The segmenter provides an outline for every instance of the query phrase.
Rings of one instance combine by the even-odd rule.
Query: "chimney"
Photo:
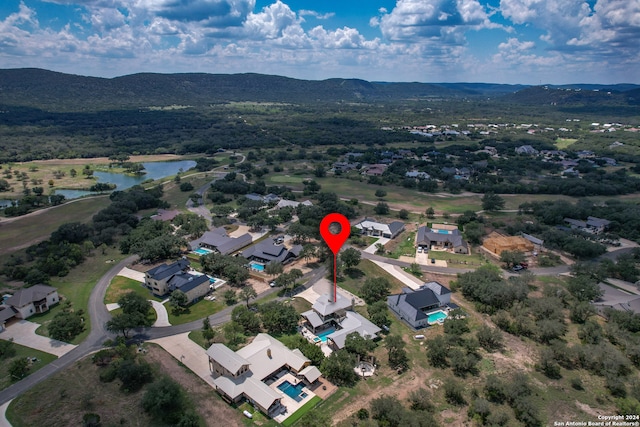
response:
[[[267,350],[267,356],[271,359],[272,357],[271,350],[269,347]]]

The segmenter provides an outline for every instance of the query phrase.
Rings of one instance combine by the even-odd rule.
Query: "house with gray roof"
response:
[[[34,314],[47,312],[50,307],[58,303],[60,299],[56,288],[42,284],[37,284],[30,287],[20,289],[16,292],[4,302],[5,308],[1,313],[0,319],[5,318],[5,322],[14,316],[21,319],[26,319]],[[10,312],[13,315],[9,316]]]
[[[211,345],[206,352],[209,360],[209,366],[217,392],[230,402],[236,403],[245,400],[270,417],[274,417],[287,411],[286,404],[288,398],[286,394],[275,386],[283,376],[288,374],[305,385],[308,395],[314,394],[309,390],[322,374],[298,349],[291,350],[279,341],[267,334],[261,333],[256,336],[251,343],[235,352],[231,350],[223,344],[216,343]]]
[[[189,268],[190,262],[184,259],[181,259],[171,264],[163,264],[148,270],[145,274],[145,286],[155,295],[161,297],[168,295],[177,289],[183,292],[187,295],[189,305],[208,293],[210,289],[210,280],[207,275],[190,273]]]
[[[407,287],[403,288],[401,294],[394,294],[387,297],[387,302],[388,306],[394,314],[414,328],[419,329],[430,325],[429,318],[429,314],[438,311],[450,304],[451,293],[449,289],[437,282],[425,282],[422,286],[415,290]]]
[[[192,251],[198,248],[206,248],[223,255],[227,255],[237,251],[251,244],[252,242],[252,237],[248,232],[238,237],[230,237],[224,228],[220,227],[209,231],[205,232],[201,237],[190,242],[189,246]]]
[[[610,221],[592,216],[588,216],[587,221],[578,220],[570,218],[564,218],[564,222],[570,225],[571,229],[579,229],[579,230],[594,234],[599,234],[605,231],[608,226],[610,225]]]
[[[465,254],[469,253],[468,246],[462,235],[458,229],[449,230],[435,229],[426,226],[422,226],[418,228],[416,236],[416,246],[420,247],[424,250],[446,250],[454,253]]]
[[[405,226],[403,222],[399,221],[394,221],[388,224],[381,223],[371,218],[366,218],[354,226],[359,229],[360,229],[362,233],[368,236],[377,237],[394,238],[404,230]]]
[[[337,292],[336,301],[333,301],[333,295],[327,294],[321,295],[312,306],[312,309],[302,313],[301,316],[305,319],[307,327],[315,333],[332,328],[336,330],[327,336],[327,343],[331,349],[340,349],[344,348],[346,337],[351,333],[355,332],[366,339],[375,339],[381,331],[380,328],[358,313],[353,310],[353,301]]]
[[[272,262],[279,262],[284,264],[298,257],[302,249],[302,245],[295,245],[289,249],[282,245],[277,245],[271,240],[264,240],[248,248],[242,252],[242,256],[248,260],[264,264],[268,264]]]

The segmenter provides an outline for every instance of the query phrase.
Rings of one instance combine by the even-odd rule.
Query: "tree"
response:
[[[268,331],[268,333],[277,335],[294,332],[296,329],[298,322],[299,316],[295,309],[291,305],[285,304],[279,301],[273,301],[261,305],[260,310],[264,328]]]
[[[274,261],[269,263],[265,266],[264,273],[271,276],[275,276],[282,273],[284,269],[283,264],[279,262]]]
[[[194,189],[194,187],[192,183],[188,182],[182,182],[179,187],[180,189],[180,191],[185,192],[193,191]]]
[[[482,325],[478,330],[476,336],[480,345],[489,352],[493,352],[502,348],[503,344],[503,338],[502,334],[498,329],[492,328],[486,325]]]
[[[363,337],[357,332],[351,332],[346,336],[345,341],[344,349],[353,354],[357,356],[363,357],[367,355],[376,348],[376,344],[371,340]]]
[[[357,381],[358,377],[354,369],[356,365],[356,359],[354,355],[343,349],[334,352],[328,357],[324,359],[320,367],[321,371],[325,377],[335,384],[341,386],[351,386]]]
[[[164,376],[159,380],[155,382],[148,387],[142,399],[142,406],[144,410],[155,418],[169,424],[176,424],[182,411],[184,404],[184,396],[178,384],[168,377]]]
[[[314,174],[317,178],[321,178],[326,176],[326,172],[325,168],[321,165],[317,165],[314,171]]]
[[[388,350],[389,363],[392,368],[403,371],[408,369],[408,358],[405,349],[405,344],[401,336],[397,335],[389,335],[385,340],[385,346]]]
[[[70,342],[79,334],[84,331],[84,319],[79,313],[71,311],[62,311],[57,313],[47,326],[47,329],[51,338],[61,341]]]
[[[212,329],[209,318],[205,317],[203,320],[202,333],[203,338],[205,339],[207,343],[211,343],[211,342],[214,338],[216,334],[216,331]]]
[[[250,275],[247,269],[237,264],[232,264],[225,267],[224,274],[227,279],[228,283],[233,286],[237,286],[242,284],[246,282]]]
[[[245,341],[245,338],[243,334],[244,330],[242,326],[236,322],[227,322],[223,328],[223,333],[229,347],[232,348],[236,347]],[[245,309],[247,308],[240,306]]]
[[[374,212],[379,215],[385,215],[389,214],[390,210],[388,204],[384,202],[378,202],[374,209]]]
[[[481,198],[483,210],[490,212],[500,210],[504,208],[505,204],[505,200],[497,194],[490,192],[488,192]]]
[[[428,207],[425,212],[427,218],[430,219],[434,219],[435,217],[435,210],[432,208],[434,207]]]
[[[371,413],[371,418],[378,421],[378,425],[382,426],[397,427],[403,425],[402,420],[404,416],[405,410],[400,401],[395,396],[387,396],[385,395],[372,400],[370,405]]]
[[[135,314],[139,313],[146,318],[152,309],[152,305],[151,302],[141,295],[135,292],[131,291],[121,296],[117,301],[123,313],[128,314]],[[145,324],[144,326],[148,326],[150,325]]]
[[[525,256],[523,252],[519,251],[515,251],[503,250],[500,255],[500,261],[505,263],[508,270],[513,266],[525,262]]]
[[[21,357],[16,359],[15,359],[10,363],[8,371],[11,377],[12,381],[16,381],[21,379],[27,376],[29,372],[29,363],[26,357]]]
[[[13,357],[16,353],[16,349],[15,345],[12,340],[0,340],[0,360],[3,359],[7,359]]]
[[[121,380],[122,384],[121,386],[124,391],[129,392],[134,392],[139,390],[145,384],[153,380],[153,374],[150,365],[145,362],[137,362],[133,359],[125,359],[120,362],[117,371],[117,378]]]
[[[140,313],[136,312],[131,314],[123,313],[116,314],[112,319],[107,322],[106,327],[107,330],[114,333],[122,333],[123,337],[126,339],[130,330],[142,326],[147,326],[148,322],[148,318]]]
[[[387,279],[383,277],[373,277],[365,280],[361,292],[362,297],[367,304],[372,304],[378,301],[384,300],[389,294],[391,287],[391,285]]]
[[[237,299],[237,295],[235,290],[231,289],[227,289],[223,294],[223,297],[227,305],[232,305],[236,303]]]
[[[313,245],[309,244],[305,244],[302,249],[300,255],[305,261],[308,265],[309,260],[314,257],[316,256],[316,247]]]
[[[240,298],[246,301],[247,309],[249,306],[249,300],[257,297],[257,294],[253,286],[249,285],[246,285],[241,289],[240,294]]]
[[[454,405],[461,406],[466,403],[463,393],[464,393],[464,387],[460,382],[455,380],[451,378],[447,378],[444,382],[443,386],[444,390],[445,398],[447,402]]]
[[[398,213],[398,217],[405,220],[409,218],[409,211],[405,209],[401,209]]]
[[[256,333],[260,331],[260,320],[257,314],[246,307],[241,305],[238,305],[233,309],[231,317],[232,321],[240,325],[243,329],[245,333]]]
[[[354,248],[348,248],[340,253],[340,259],[345,265],[346,269],[350,269],[354,267],[360,263],[361,259],[361,255],[360,251]]]
[[[375,197],[380,198],[384,198],[387,194],[386,190],[378,189],[375,192]]]
[[[173,307],[172,312],[177,315],[185,311],[189,302],[186,294],[180,290],[178,288],[172,292],[169,300],[169,304]]]
[[[386,301],[382,300],[379,300],[367,306],[367,310],[369,315],[370,320],[375,324],[380,327],[385,326],[389,324],[388,311],[388,307]]]
[[[578,274],[567,279],[567,288],[572,295],[579,301],[585,302],[598,300],[603,293],[598,284],[598,281],[592,277],[585,274]]]
[[[435,337],[427,342],[427,358],[432,366],[440,368],[446,368],[449,364],[447,358],[449,350],[449,343],[446,337],[440,335]]]

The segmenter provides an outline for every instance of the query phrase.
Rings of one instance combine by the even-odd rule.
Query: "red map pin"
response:
[[[333,302],[337,301],[337,282],[336,274],[337,254],[350,235],[350,224],[348,220],[344,215],[337,213],[331,213],[324,217],[320,224],[320,234],[334,255],[334,289]],[[334,223],[340,224],[340,232],[334,234],[329,227]]]

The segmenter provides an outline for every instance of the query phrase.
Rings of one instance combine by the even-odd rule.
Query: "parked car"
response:
[[[417,252],[420,253],[424,252],[423,251],[423,248],[420,246],[418,246]]]

